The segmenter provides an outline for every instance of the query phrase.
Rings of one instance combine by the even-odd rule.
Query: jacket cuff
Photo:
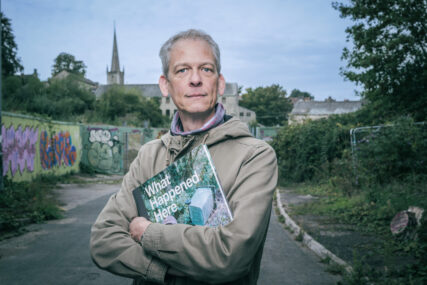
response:
[[[157,223],[151,223],[147,228],[144,233],[141,242],[142,240],[143,247],[145,251],[151,255],[156,257],[159,258],[158,250],[160,247],[161,231],[162,225]]]
[[[146,280],[152,282],[158,283],[161,284],[165,284],[165,280],[167,271],[169,267],[159,260],[157,258],[153,257],[148,267],[147,271]]]

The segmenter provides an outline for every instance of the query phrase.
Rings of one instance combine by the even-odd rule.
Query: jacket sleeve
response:
[[[141,278],[145,280],[163,284],[168,266],[158,259],[142,249],[142,245],[134,241],[131,237],[128,229],[129,224],[133,217],[137,216],[136,206],[131,192],[139,183],[141,169],[140,164],[141,159],[140,157],[131,164],[129,172],[125,176],[120,191],[111,197],[104,208],[99,215],[91,230],[90,248],[93,261],[101,268],[116,274],[132,278]]]
[[[275,153],[271,147],[263,143],[253,148],[251,153],[246,156],[246,160],[241,163],[235,181],[227,192],[227,197],[233,216],[233,221],[226,226],[215,228],[177,224],[173,225],[164,225],[156,223],[151,224],[144,233],[142,241],[144,245],[144,250],[149,254],[160,259],[169,265],[181,271],[191,278],[211,283],[219,283],[228,282],[242,277],[249,272],[255,255],[263,242],[267,229],[271,212],[272,198],[277,182],[277,165]]]

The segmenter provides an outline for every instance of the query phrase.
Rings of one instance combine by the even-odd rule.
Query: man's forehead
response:
[[[177,66],[191,64],[196,63],[200,65],[209,64],[215,66],[215,58],[213,54],[211,46],[205,41],[201,39],[181,39],[172,46],[170,53],[170,63],[172,68]]]
[[[202,39],[180,39],[171,47],[170,52],[171,56],[191,55],[193,52],[198,51],[202,54],[206,55],[212,59],[213,62],[214,60],[214,55],[211,47],[208,42]]]

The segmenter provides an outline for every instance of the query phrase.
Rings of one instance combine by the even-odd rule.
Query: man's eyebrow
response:
[[[192,65],[192,63],[186,62],[178,62],[174,64],[174,68],[175,66],[188,65]],[[207,65],[207,64],[211,65],[215,65],[214,61],[210,62],[211,61],[205,61],[207,62],[203,62],[197,65],[199,65],[199,66],[203,65]]]
[[[191,64],[186,62],[180,62],[173,65],[172,69],[173,68],[174,69],[185,66],[191,66]],[[202,66],[209,65],[213,67],[215,67],[215,63],[213,62],[203,62],[199,64],[198,65],[198,66]]]

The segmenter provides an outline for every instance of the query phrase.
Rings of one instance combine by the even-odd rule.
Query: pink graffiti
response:
[[[70,134],[68,131],[60,133],[49,138],[47,131],[43,131],[40,135],[40,151],[41,165],[43,169],[49,169],[55,166],[59,166],[63,165],[67,166],[71,166],[75,163],[77,155],[76,148],[72,143],[72,139]]]
[[[9,164],[11,171],[13,177],[18,169],[22,175],[25,169],[31,172],[34,172],[34,161],[36,149],[35,145],[38,137],[38,128],[26,127],[23,131],[21,125],[15,130],[12,124],[8,129],[2,124],[2,130],[3,138],[2,142],[3,158],[3,175],[6,175],[9,169]]]

